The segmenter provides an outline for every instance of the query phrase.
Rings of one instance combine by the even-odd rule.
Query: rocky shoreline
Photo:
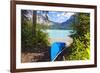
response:
[[[68,47],[73,43],[73,38],[69,37],[65,37],[67,38],[49,38],[49,40],[48,40],[51,44],[55,42],[63,42],[67,45],[65,46]]]

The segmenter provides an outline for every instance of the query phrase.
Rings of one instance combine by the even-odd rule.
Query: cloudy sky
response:
[[[47,12],[48,19],[51,21],[59,23],[65,22],[67,20],[73,15],[76,13],[70,12],[64,12],[52,11],[46,11],[48,12],[44,11],[37,11],[38,14],[42,14],[44,17]],[[33,18],[32,17],[32,12],[34,11],[30,10],[26,10],[28,11],[27,17]]]
[[[66,21],[67,20],[73,15],[75,14],[71,12],[57,12],[52,11],[48,12],[48,14],[49,20],[56,22],[57,22],[61,23]]]

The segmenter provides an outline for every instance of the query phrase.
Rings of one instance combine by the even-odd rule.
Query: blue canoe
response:
[[[63,51],[65,47],[65,43],[63,42],[54,42],[51,46],[50,53],[50,57],[51,61],[53,61],[57,58],[60,53],[62,53],[62,51]]]

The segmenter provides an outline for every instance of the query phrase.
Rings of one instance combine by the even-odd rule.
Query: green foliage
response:
[[[84,44],[84,40],[82,41],[80,40],[84,39],[82,37],[76,38],[77,37],[73,38],[74,41],[72,45],[69,49],[71,49],[71,53],[72,52],[69,56],[66,57],[67,60],[85,60],[90,58],[90,43],[89,42],[90,38],[89,40],[90,37],[88,32],[86,35],[87,37],[87,41],[88,39],[87,44]],[[87,47],[86,48],[86,46],[87,46]]]
[[[79,36],[82,36],[88,32],[90,32],[90,15],[87,13],[77,13],[76,16],[77,14],[76,18],[78,22],[73,25],[73,29],[76,30],[76,34]]]
[[[32,28],[31,24],[33,24],[29,21],[23,21],[21,25],[21,43],[22,51],[26,51],[24,50],[29,51],[32,46],[31,47],[32,43],[31,41],[32,37],[32,30],[31,26]]]
[[[49,45],[48,38],[48,34],[43,32],[41,28],[40,30],[39,24],[36,24],[36,31],[34,32],[37,32],[33,34],[32,22],[30,20],[29,20],[22,21],[22,22],[21,26],[22,24],[21,29],[21,44],[22,52],[43,52],[47,50]]]
[[[48,35],[45,31],[44,33],[45,29],[40,27],[40,24],[36,24],[36,34],[34,38],[33,36],[33,43],[35,40],[35,44],[33,45],[36,45],[36,49],[35,50],[39,52],[47,51],[48,49],[48,47],[50,44],[48,40]],[[43,30],[44,30],[44,31],[43,32]]]
[[[38,24],[35,26],[39,29],[37,30],[42,29],[44,30],[49,29],[49,26],[45,24],[46,25],[42,24]]]
[[[71,51],[72,52],[68,55],[66,57],[67,60],[83,60],[90,59],[90,20],[89,22],[90,18],[89,20],[89,14],[85,13],[87,14],[83,13],[79,13],[77,16],[78,20],[79,19],[78,23],[73,25],[73,28],[76,32],[76,34],[72,35],[73,39],[73,43],[69,48]]]

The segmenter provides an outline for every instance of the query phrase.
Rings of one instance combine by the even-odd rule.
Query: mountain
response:
[[[47,18],[46,17],[41,15],[37,15],[37,23],[38,23],[42,25],[48,26],[49,29],[72,29],[71,27],[72,23],[73,25],[74,23],[75,18],[73,14],[68,20],[64,21],[66,22],[59,23],[51,21]]]
[[[37,23],[41,24],[42,25],[46,25],[50,26],[54,24],[54,23],[47,18],[45,17],[47,16],[43,16],[39,14],[37,14]]]
[[[72,29],[71,25],[74,24],[74,19],[75,21],[74,15],[72,16],[67,20],[65,22],[59,23],[55,23],[54,21],[54,25],[51,26],[53,30],[55,28],[62,29]]]

